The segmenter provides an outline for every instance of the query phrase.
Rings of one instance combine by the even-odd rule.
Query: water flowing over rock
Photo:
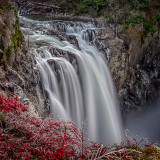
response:
[[[62,118],[65,120],[72,120],[81,128],[82,124],[81,123],[87,120],[87,136],[92,140],[93,140],[108,144],[119,143],[121,139],[121,123],[119,109],[118,107],[110,74],[102,55],[93,44],[95,44],[95,37],[98,32],[98,28],[92,23],[56,21],[35,21],[21,16],[22,30],[25,33],[30,33],[30,35],[25,35],[27,41],[29,42],[30,50],[35,56],[36,62],[41,74],[42,84],[47,94],[50,101],[50,110],[53,114],[53,118],[56,119]],[[71,35],[76,43],[71,43],[68,39]],[[50,31],[50,30],[54,31],[54,35],[48,35],[46,30]],[[66,34],[66,38],[58,39],[62,34]]]

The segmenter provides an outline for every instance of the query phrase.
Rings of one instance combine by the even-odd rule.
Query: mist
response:
[[[148,108],[145,112],[138,112],[140,113],[134,112],[130,113],[127,118],[124,127],[125,129],[129,129],[130,133],[134,136],[135,135],[139,135],[137,136],[143,138],[148,138],[149,142],[159,142],[160,140],[160,97],[149,107],[145,107]]]

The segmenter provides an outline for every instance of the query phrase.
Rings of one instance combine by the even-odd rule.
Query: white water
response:
[[[81,123],[87,120],[87,136],[92,140],[101,142],[107,144],[120,143],[121,137],[121,122],[120,115],[115,95],[111,77],[107,66],[97,49],[88,42],[95,39],[97,28],[93,24],[89,23],[54,21],[50,22],[44,21],[36,21],[22,17],[21,18],[21,22],[26,25],[21,29],[26,33],[32,33],[29,37],[31,44],[32,42],[31,50],[36,56],[36,61],[41,73],[41,76],[44,87],[48,94],[51,105],[51,111],[53,114],[53,118],[57,120],[61,117],[65,120],[72,120],[81,128]],[[42,33],[49,29],[55,29],[70,35],[76,36],[79,44],[80,50],[76,49],[76,47],[66,41],[61,41],[57,38],[53,36],[44,34]],[[59,56],[55,56],[53,51],[50,50],[51,47],[55,47],[63,51],[64,56],[58,51]],[[74,57],[72,61],[68,60],[70,56]]]

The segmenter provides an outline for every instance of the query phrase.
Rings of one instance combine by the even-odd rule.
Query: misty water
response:
[[[25,35],[26,41],[30,47],[30,51],[35,57],[36,62],[41,74],[41,78],[43,86],[49,98],[50,104],[50,111],[53,115],[53,119],[58,120],[61,118],[64,120],[71,120],[80,128],[82,128],[82,122],[86,121],[87,125],[87,137],[91,140],[100,142],[107,144],[120,143],[121,139],[121,129],[122,131],[121,118],[119,108],[115,94],[115,90],[113,85],[111,76],[106,63],[101,54],[94,45],[94,43],[98,29],[92,22],[76,22],[55,20],[53,21],[42,21],[34,20],[24,17],[20,17],[21,23],[21,29]],[[48,34],[50,30],[57,31],[68,36],[75,36],[74,41],[79,45],[74,45],[69,41],[65,39],[60,39],[53,35]],[[76,37],[77,41],[75,41]]]
[[[126,129],[126,128],[130,131],[130,135],[133,136],[137,136],[137,139],[143,138],[147,138],[149,142],[154,142],[152,143],[158,142],[159,144],[160,138],[160,106],[160,97],[153,102],[149,105],[147,107],[146,105],[144,110],[140,112],[135,111],[130,113],[127,117],[124,124],[124,128]]]

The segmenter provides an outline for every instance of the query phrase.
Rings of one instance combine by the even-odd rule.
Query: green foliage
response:
[[[93,0],[93,6],[94,8],[97,12],[105,6],[105,4],[106,0]]]
[[[132,9],[137,10],[145,8],[150,6],[150,4],[151,0],[132,0],[131,3]]]
[[[3,13],[3,10],[1,8],[0,10],[0,15],[4,14]]]
[[[0,33],[3,37],[5,34],[4,30],[1,30],[0,28]]]
[[[88,0],[81,0],[81,1],[78,6],[78,10],[83,13],[88,13],[89,11],[88,6],[89,8],[89,4]]]
[[[160,10],[153,18],[154,21],[156,25],[156,29],[157,29],[159,35],[160,29]]]
[[[72,13],[72,6],[73,8],[72,3],[68,3],[67,7],[67,11],[71,13]]]
[[[126,21],[124,27],[125,25],[125,29],[127,29],[128,28],[130,24],[134,26],[135,24],[139,24],[145,21],[145,17],[141,14],[139,14],[135,16],[132,16],[128,19]]]
[[[3,5],[2,11],[3,9],[3,12],[6,8],[7,6],[7,10],[10,9],[12,9],[12,12],[13,10],[16,18],[16,20],[15,24],[13,24],[14,29],[14,33],[12,32],[10,36],[10,37],[12,44],[6,48],[4,47],[4,43],[2,39],[0,39],[0,49],[4,52],[5,60],[7,60],[8,62],[9,57],[13,51],[17,52],[18,50],[18,46],[23,39],[24,37],[20,29],[19,17],[18,16],[16,8],[14,7],[12,3],[8,2],[4,2]],[[5,25],[1,25],[0,28],[0,35],[5,37],[7,26]]]
[[[89,0],[81,0],[79,4],[78,3],[78,7],[77,7],[80,12],[85,13],[89,13],[90,11],[93,12],[93,9],[95,13],[92,13],[95,15],[96,14],[107,4],[108,0],[91,0],[93,1]]]
[[[0,8],[3,8],[14,9],[14,7],[13,3],[7,0],[1,0],[0,3]]]
[[[158,148],[153,146],[149,146],[151,147],[147,147],[141,150],[142,154],[143,152],[143,157],[142,155],[141,159],[146,160],[153,160],[154,157],[154,160],[159,160],[160,158],[160,152]]]
[[[18,45],[20,41],[21,42],[24,37],[20,29],[19,18],[16,13],[17,18],[16,16],[16,23],[14,25],[15,30],[15,34],[12,33],[11,37],[13,48],[14,46],[15,51],[19,50],[18,49]]]
[[[6,60],[8,61],[9,59],[10,54],[11,56],[12,50],[12,46],[10,46],[5,50],[4,51],[4,55]]]
[[[2,40],[0,40],[0,48],[3,52],[4,50],[4,46]]]
[[[3,122],[5,121],[5,118],[3,114],[0,114],[0,121]]]
[[[144,30],[142,34],[141,35],[141,41],[143,42],[146,38],[149,32],[150,33],[154,33],[158,30],[156,28],[155,30],[155,25],[156,25],[153,20],[145,17],[141,14],[139,14],[135,16],[132,16],[125,22],[124,27],[125,29],[129,29],[128,28],[130,24],[133,26],[136,24],[140,24],[143,23]]]
[[[116,13],[115,15],[114,11],[110,11],[112,12],[107,12],[104,14],[105,18],[107,18],[108,21],[112,23],[112,22],[116,22]]]
[[[17,40],[18,37],[12,33],[11,36],[12,45],[15,51],[17,52],[18,51]]]
[[[18,11],[14,8],[15,15],[16,17],[16,21],[14,25],[15,30],[15,34],[12,33],[11,36],[12,46],[14,49],[16,53],[18,50],[18,46],[19,42],[21,42],[24,37],[20,29],[19,18],[17,12]]]
[[[157,31],[154,29],[154,22],[153,22],[150,20],[146,18],[145,20],[144,18],[144,27],[147,33],[152,32],[153,32],[153,33]]]
[[[153,10],[152,11],[153,5],[151,7],[152,0],[79,0],[81,1],[76,0],[74,1],[77,6],[78,10],[79,13],[83,13],[88,14],[92,16],[96,16],[103,15],[109,22],[121,24],[124,26],[124,29],[128,29],[131,25],[133,26],[137,24],[143,24],[143,30],[140,36],[141,41],[144,42],[144,41],[150,32],[152,34],[158,31],[159,34],[160,28],[160,10],[158,13],[158,7],[159,2],[158,1],[160,0],[155,0],[156,3],[154,5],[155,9]],[[67,0],[68,2],[66,3],[73,3],[73,1],[71,0]],[[73,9],[73,6],[68,7]]]

